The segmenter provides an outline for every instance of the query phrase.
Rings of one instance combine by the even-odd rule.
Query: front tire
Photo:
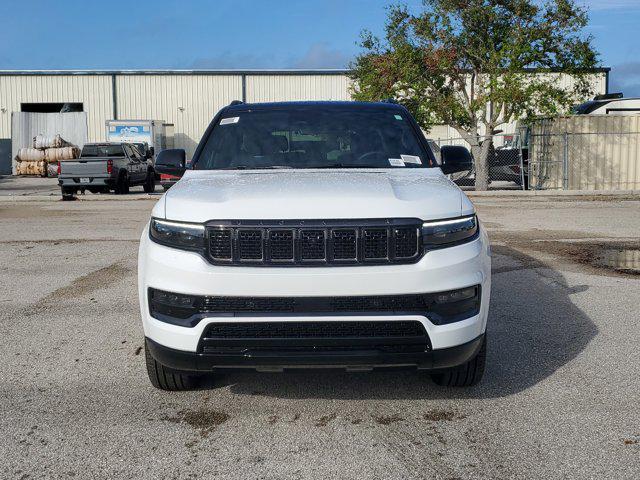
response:
[[[182,391],[194,389],[198,385],[199,375],[194,375],[187,372],[182,372],[168,369],[163,365],[156,361],[151,354],[146,341],[145,342],[145,357],[148,376],[151,383],[157,389],[168,391]]]
[[[478,384],[481,380],[485,371],[486,357],[486,333],[480,349],[474,358],[463,364],[446,370],[442,372],[431,374],[432,379],[438,386],[453,387],[469,387]]]

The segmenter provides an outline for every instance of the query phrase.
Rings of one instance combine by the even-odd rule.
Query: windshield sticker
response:
[[[399,120],[403,120],[402,116],[397,114],[393,116],[396,118],[394,119]]]
[[[404,163],[408,163],[420,165],[422,164],[421,160],[419,156],[410,155],[406,155],[402,154],[404,155],[400,155],[401,158]]]
[[[405,165],[404,161],[402,159],[390,158],[388,159],[391,166],[401,167],[404,167]]]
[[[239,119],[239,117],[231,117],[227,118],[222,118],[219,124],[222,125],[233,124],[238,123]]]

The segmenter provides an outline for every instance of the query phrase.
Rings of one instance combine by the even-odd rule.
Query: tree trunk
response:
[[[484,140],[480,146],[473,148],[474,152],[475,170],[475,191],[484,191],[488,190],[489,178],[489,156],[491,149],[492,139],[489,137]]]

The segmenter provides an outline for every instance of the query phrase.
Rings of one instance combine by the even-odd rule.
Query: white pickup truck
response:
[[[269,371],[296,368],[322,367],[361,370],[385,367],[411,367],[426,371],[438,385],[467,386],[477,384],[484,372],[491,274],[489,241],[468,197],[444,175],[470,168],[471,156],[464,147],[444,147],[437,162],[415,120],[404,107],[393,103],[319,102],[251,104],[233,103],[219,112],[206,131],[187,170],[184,150],[165,150],[156,158],[156,171],[183,177],[157,203],[142,235],[139,251],[139,293],[148,375],[153,386],[167,390],[191,389],[202,375],[226,368],[249,368]]]

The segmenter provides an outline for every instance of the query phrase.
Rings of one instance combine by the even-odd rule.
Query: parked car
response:
[[[130,186],[142,185],[145,192],[150,193],[155,190],[155,173],[152,163],[140,153],[137,147],[127,143],[88,143],[83,147],[80,157],[76,160],[58,162],[58,182],[61,188],[63,200],[71,199],[78,191],[88,190],[93,193],[108,192],[112,189],[117,194],[128,193]]]
[[[292,368],[323,367],[361,370],[396,366],[413,367],[429,372],[437,385],[468,386],[479,382],[484,372],[491,275],[489,241],[470,201],[445,175],[470,168],[471,155],[463,146],[442,147],[439,165],[414,119],[404,107],[392,103],[316,102],[249,104],[235,102],[218,113],[206,131],[187,170],[184,150],[172,149],[160,152],[155,163],[158,172],[182,177],[153,208],[150,221],[142,233],[138,261],[138,283],[148,377],[155,388],[180,391],[194,386],[201,375],[225,368],[249,368],[272,371]]]

